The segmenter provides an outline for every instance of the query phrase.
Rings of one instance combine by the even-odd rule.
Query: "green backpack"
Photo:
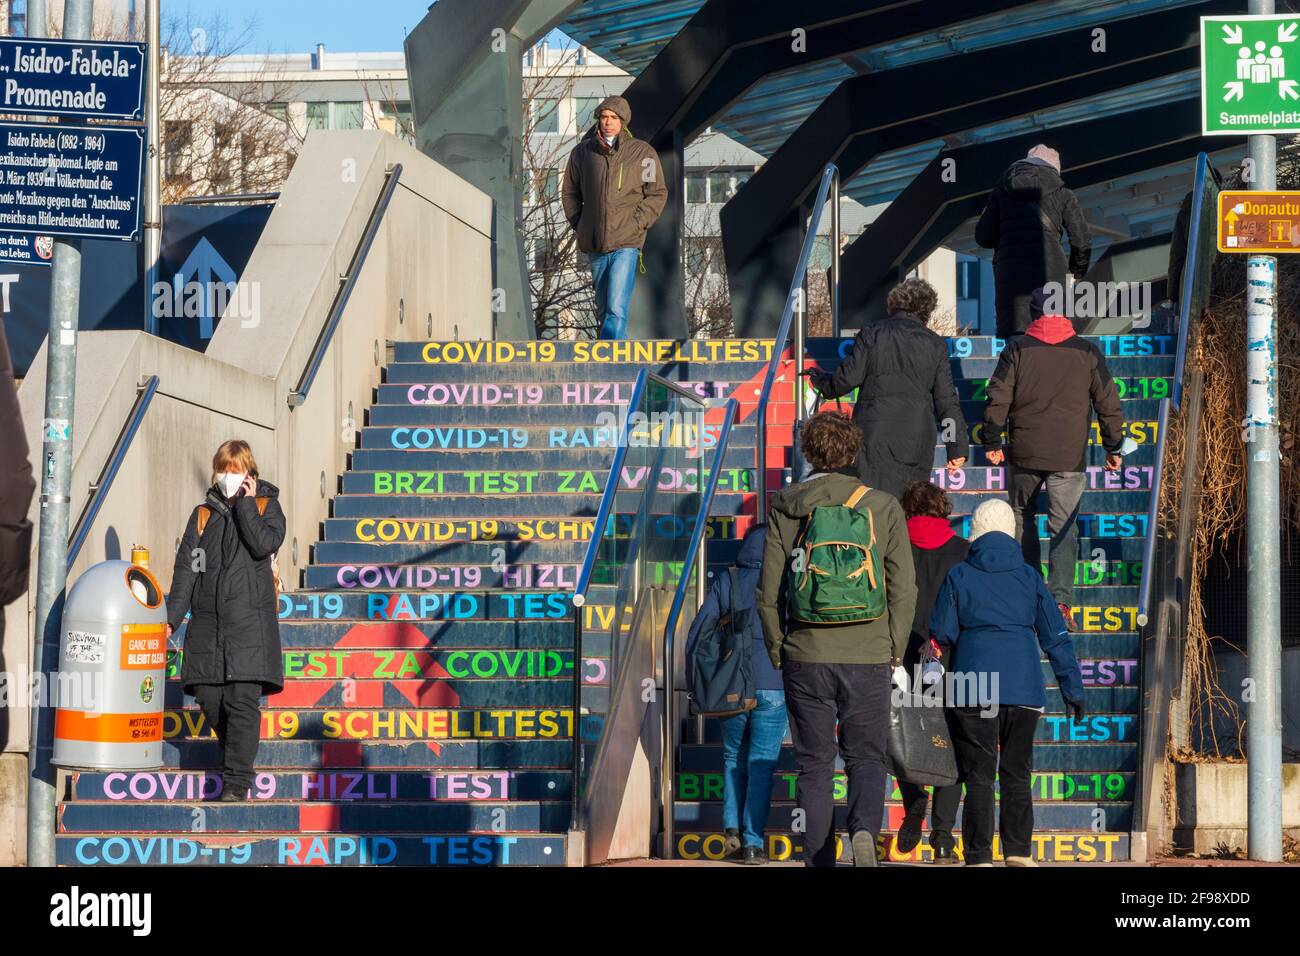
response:
[[[857,510],[856,506],[867,492],[867,486],[859,486],[842,506],[822,506],[813,509],[796,541],[788,588],[791,619],[804,624],[842,624],[872,621],[881,617],[886,611],[886,592],[882,560],[876,545],[873,516],[870,510]]]

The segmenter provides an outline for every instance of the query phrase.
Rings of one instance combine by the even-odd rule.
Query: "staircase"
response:
[[[279,598],[287,686],[266,701],[256,781],[247,803],[219,804],[218,746],[193,701],[179,691],[179,658],[168,663],[165,770],[147,773],[72,773],[58,813],[57,860],[62,865],[563,865],[571,788],[572,691],[575,667],[594,711],[608,691],[608,646],[590,633],[614,625],[613,587],[593,586],[583,609],[589,658],[574,661],[571,593],[618,436],[611,414],[628,401],[637,371],[644,366],[709,398],[737,397],[741,405],[707,531],[710,568],[724,567],[754,519],[754,410],[771,343],[752,340],[678,342],[466,342],[396,343],[300,589]],[[1047,860],[1125,860],[1133,795],[1139,698],[1135,606],[1154,450],[1156,403],[1172,371],[1172,338],[1137,335],[1099,339],[1124,390],[1125,412],[1140,448],[1117,477],[1102,474],[1100,446],[1091,450],[1090,490],[1085,494],[1074,641],[1088,687],[1088,718],[1071,727],[1053,685],[1035,751],[1036,853]],[[721,758],[717,723],[707,722],[698,743],[693,719],[683,725],[676,787],[677,856],[708,859],[721,857]],[[968,422],[981,420],[984,381],[994,368],[995,339],[952,339],[954,369]],[[1001,492],[1002,469],[984,466],[979,449],[956,481],[947,477],[936,448],[936,477],[954,496],[954,528],[964,534],[976,504]],[[791,828],[795,763],[788,742],[779,761],[768,840],[773,859],[797,858],[801,848]],[[787,460],[795,409],[787,389],[769,405],[769,469]],[[811,340],[808,355],[832,369],[849,340]],[[902,813],[895,788],[887,800],[885,828],[896,829]],[[929,859],[925,841],[909,858]]]

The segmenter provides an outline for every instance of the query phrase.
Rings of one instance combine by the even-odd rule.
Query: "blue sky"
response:
[[[217,16],[224,20],[229,35],[237,34],[250,27],[249,41],[239,52],[248,54],[270,52],[313,52],[317,43],[324,43],[328,50],[352,52],[401,51],[406,33],[417,25],[428,9],[429,0],[267,0],[191,0],[164,4],[164,19],[170,14],[183,15],[187,6],[193,23],[201,25]]]

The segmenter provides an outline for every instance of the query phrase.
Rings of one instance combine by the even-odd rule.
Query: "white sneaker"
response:
[[[1038,865],[1032,857],[1026,856],[1007,856],[1004,864],[1008,867],[1035,867]]]

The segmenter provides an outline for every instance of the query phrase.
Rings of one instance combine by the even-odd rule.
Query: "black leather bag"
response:
[[[891,702],[890,722],[886,757],[888,768],[899,779],[918,786],[947,786],[955,784],[959,778],[955,753],[942,707],[924,705],[914,696],[894,690]]]

